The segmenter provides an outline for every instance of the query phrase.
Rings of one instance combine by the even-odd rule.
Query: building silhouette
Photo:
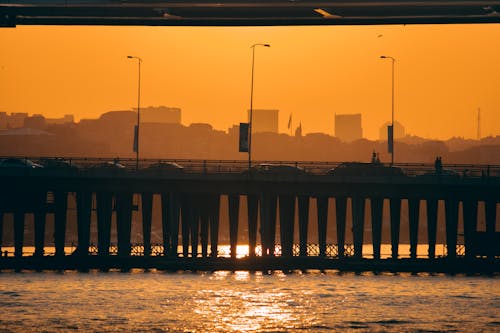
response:
[[[278,133],[279,115],[279,110],[254,109],[253,108],[252,123],[252,133],[265,132]],[[248,110],[248,120],[250,117],[250,110]]]
[[[395,120],[394,125],[394,139],[400,139],[405,137],[406,135],[404,126],[399,122]],[[380,127],[379,132],[379,139],[382,141],[387,141],[388,136],[387,133],[387,127],[392,124],[390,123],[392,122],[386,122]]]
[[[160,106],[156,107],[150,106],[145,108],[141,108],[140,113],[141,111],[141,122],[148,123],[168,123],[181,124],[181,109],[174,107]],[[133,110],[137,110],[136,108]]]
[[[335,114],[335,136],[341,140],[341,141],[348,142],[354,141],[362,138],[362,133],[361,114]]]

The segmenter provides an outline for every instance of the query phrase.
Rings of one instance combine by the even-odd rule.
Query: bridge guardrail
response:
[[[248,160],[220,160],[186,159],[139,159],[139,170],[143,170],[157,163],[175,163],[183,167],[183,172],[200,174],[243,173],[248,170]],[[81,170],[90,170],[106,164],[110,166],[117,165],[127,171],[133,172],[136,171],[136,158],[130,158],[82,157],[70,157],[0,156],[0,161],[9,158],[17,158],[26,161],[32,161],[39,164],[45,164],[49,161],[55,161],[66,164],[69,167],[75,167]],[[463,178],[494,177],[500,177],[500,165],[468,164],[443,164],[443,175],[447,176],[452,175]],[[261,160],[257,161],[252,161],[252,167],[263,164],[282,165],[287,165],[302,168],[305,172],[315,175],[323,175],[328,173],[328,171],[337,167],[344,162],[335,161],[333,162],[321,161],[278,161]],[[396,163],[394,166],[402,169],[407,176],[416,176],[435,173],[435,167],[433,163]]]

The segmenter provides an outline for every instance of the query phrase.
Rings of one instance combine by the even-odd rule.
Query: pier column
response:
[[[35,247],[34,256],[43,256],[44,254],[45,237],[46,221],[46,201],[47,193],[44,191],[36,194],[36,201],[34,215]]]
[[[276,210],[277,198],[276,194],[268,192],[263,192],[261,198],[260,212],[261,220],[261,225],[260,232],[261,230],[262,248],[262,256],[274,256],[275,244],[276,220]]]
[[[182,198],[181,207],[182,211],[181,215],[182,225],[182,237],[183,257],[187,257],[189,254],[189,245],[190,237],[191,221],[193,212],[193,208],[191,206],[191,200],[189,195],[183,194]]]
[[[418,234],[419,224],[419,217],[420,199],[408,199],[409,211],[409,222],[410,244],[410,258],[415,259],[417,258]]]
[[[210,233],[211,253],[211,257],[217,257],[218,253],[218,240],[219,228],[220,206],[220,194],[216,194],[211,196],[210,203]]]
[[[463,209],[464,231],[465,255],[470,258],[475,256],[475,237],[477,230],[477,226],[478,204],[477,200],[473,199],[468,199],[463,201]]]
[[[143,240],[144,252],[144,256],[151,256],[151,237],[152,219],[152,215],[153,193],[141,193],[141,204],[142,220]],[[162,204],[163,206],[163,201]]]
[[[308,235],[309,213],[309,196],[305,195],[298,195],[298,205],[299,213],[298,211],[299,219],[299,236],[300,256],[307,256],[307,247]]]
[[[180,208],[181,204],[179,194],[175,192],[170,192],[168,198],[168,211],[170,230],[170,246],[169,255],[174,256],[178,256],[179,232],[179,226]]]
[[[354,256],[357,258],[362,258],[362,251],[364,231],[365,198],[361,197],[352,197],[352,202],[353,230],[352,228],[353,233],[354,247]]]
[[[400,223],[401,207],[401,198],[390,198],[390,211],[391,233],[391,255],[393,259],[398,259],[399,247]]]
[[[56,191],[54,194],[54,206],[55,210],[54,215],[54,234],[55,252],[55,256],[65,256],[65,239],[67,219],[67,210],[68,192]]]
[[[452,258],[452,259],[456,258],[456,252],[458,225],[458,205],[459,203],[457,199],[453,198],[449,198],[445,200],[446,229],[446,234],[447,254],[448,258]]]
[[[249,256],[254,257],[255,255],[255,250],[257,243],[257,237],[258,215],[258,195],[248,194],[247,197],[248,234],[249,244]]]
[[[162,232],[163,255],[167,255],[171,247],[170,223],[169,218],[169,202],[168,193],[161,193],[161,210]]]
[[[327,228],[328,206],[328,197],[316,197],[317,204],[317,208],[318,228],[318,239],[320,256],[326,256],[326,250]]]
[[[4,214],[3,209],[0,205],[0,257],[3,256],[2,250],[3,242],[3,228]]]
[[[294,229],[295,207],[295,195],[289,195],[281,194],[279,197],[280,224],[280,237],[282,253],[281,252],[282,256],[290,257],[293,256],[293,247]]]
[[[239,210],[240,198],[239,194],[232,194],[228,196],[229,204],[229,216],[230,238],[230,253],[232,258],[236,257],[237,252],[237,246],[238,226]]]
[[[435,258],[435,251],[437,232],[437,226],[438,204],[438,199],[426,199],[427,213],[427,218],[428,240],[428,255],[431,259]]]
[[[78,240],[78,244],[76,254],[79,255],[85,256],[89,254],[89,249],[90,227],[91,219],[92,197],[92,192],[88,191],[81,191],[76,193],[77,217]]]
[[[15,257],[18,258],[22,257],[23,251],[24,236],[25,222],[25,216],[24,212],[20,209],[14,212],[14,237]]]
[[[191,206],[190,223],[191,250],[191,257],[198,257],[199,234],[200,226],[200,209],[201,201],[199,195],[193,195],[191,202]]]
[[[110,240],[111,230],[111,224],[113,204],[113,196],[111,192],[97,192],[96,195],[97,220],[98,236],[98,254],[105,256],[109,255]]]
[[[383,198],[371,198],[371,206],[372,228],[372,237],[373,253],[374,259],[380,259],[381,255],[381,243],[382,231],[383,209]]]
[[[208,248],[209,226],[209,200],[208,195],[204,195],[200,204],[200,234],[202,253],[202,257],[208,257]]]
[[[133,193],[127,192],[120,192],[116,194],[117,229],[118,256],[129,256],[131,251],[131,235],[132,217],[132,213]]]
[[[486,232],[487,250],[487,254],[488,258],[494,258],[496,250],[497,245],[495,244],[495,240],[496,208],[496,201],[492,200],[485,201],[486,224]]]
[[[341,259],[345,254],[345,245],[346,221],[346,217],[347,197],[336,197],[336,219],[337,237],[338,255]]]

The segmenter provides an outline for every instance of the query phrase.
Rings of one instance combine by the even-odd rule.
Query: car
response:
[[[460,174],[456,171],[449,169],[441,169],[439,172],[434,170],[420,175],[415,176],[421,178],[443,178],[454,179],[458,179],[460,178]]]
[[[76,165],[72,164],[71,162],[61,158],[41,158],[40,163],[46,168],[58,168],[73,169],[77,168]]]
[[[252,166],[250,173],[254,174],[286,174],[288,175],[293,174],[303,174],[306,172],[303,168],[296,165],[286,164],[277,164],[263,163]],[[245,173],[249,173],[246,170]]]
[[[25,158],[7,158],[0,161],[0,167],[3,168],[17,168],[34,169],[43,168],[43,166]]]
[[[341,177],[377,177],[379,176],[384,177],[405,176],[405,174],[401,168],[392,166],[387,166],[381,163],[373,163],[351,162],[344,162],[338,166],[329,170],[327,173],[329,175]]]
[[[126,167],[122,164],[117,161],[106,161],[92,166],[92,168],[111,169],[125,169]]]
[[[140,170],[141,173],[150,174],[176,173],[179,173],[184,171],[184,167],[174,162],[165,162],[159,161],[161,162],[154,163],[150,165],[146,168]]]

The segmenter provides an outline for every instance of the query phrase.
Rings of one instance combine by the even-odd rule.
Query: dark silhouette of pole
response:
[[[392,65],[392,119],[391,123],[392,131],[391,145],[392,149],[391,156],[391,165],[394,165],[394,154],[395,150],[394,141],[395,132],[394,121],[394,100],[395,92],[394,94],[395,88],[395,63],[396,59],[394,57],[388,56],[382,56],[379,58],[384,59],[391,59]]]
[[[252,60],[251,81],[251,86],[250,107],[249,117],[248,138],[248,168],[250,171],[251,165],[251,157],[252,137],[252,130],[253,108],[253,101],[254,79],[254,65],[255,51],[255,47],[258,46],[270,47],[270,44],[264,44],[259,43],[251,45],[252,51]]]
[[[135,134],[136,136],[136,170],[138,170],[139,166],[139,136],[140,114],[140,96],[141,88],[140,90],[141,82],[141,66],[142,60],[140,57],[134,56],[130,56],[130,55],[126,58],[133,59],[137,59],[138,61],[138,92],[137,113],[137,122]]]

